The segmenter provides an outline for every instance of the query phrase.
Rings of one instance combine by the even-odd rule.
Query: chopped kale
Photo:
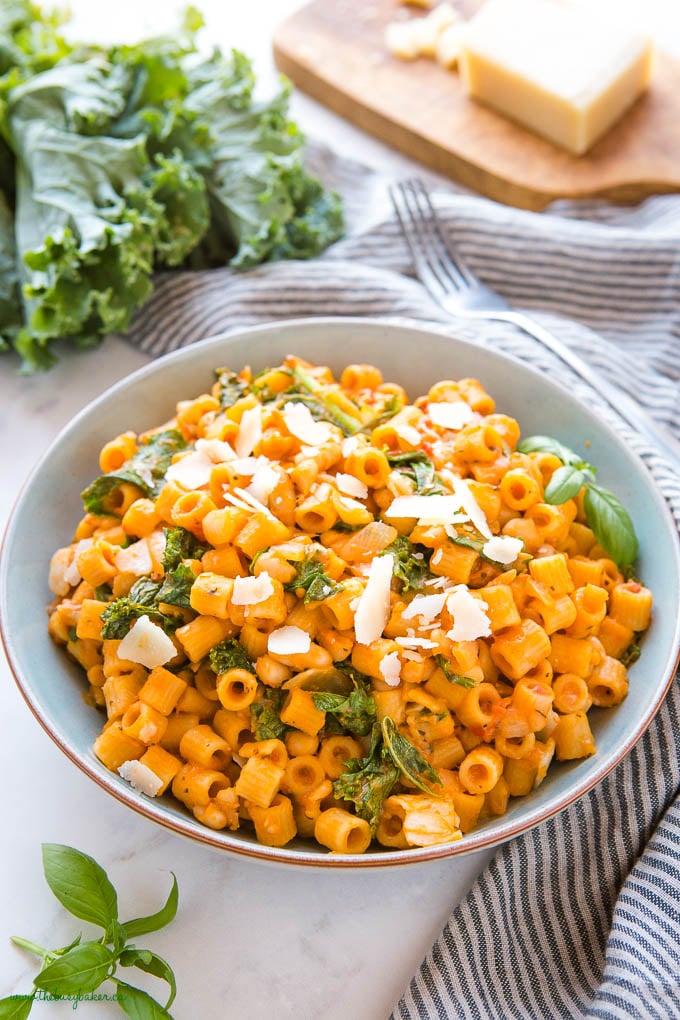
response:
[[[158,591],[156,599],[157,603],[165,603],[186,609],[191,609],[190,593],[195,579],[194,573],[188,565],[180,563],[176,568],[166,573]]]
[[[186,448],[186,442],[179,431],[172,429],[150,435],[139,447],[135,454],[126,461],[120,469],[101,476],[82,492],[81,496],[86,512],[103,515],[107,513],[107,497],[123,483],[130,483],[137,486],[145,496],[153,498],[158,496],[168,469],[175,454]]]
[[[641,648],[635,639],[629,646],[621,657],[621,661],[624,666],[628,667],[638,660],[641,654]]]
[[[428,794],[433,794],[432,784],[442,785],[441,780],[435,770],[412,743],[400,733],[394,721],[386,716],[381,723],[384,746],[391,759],[400,771],[404,773],[413,784]]]
[[[174,570],[186,559],[200,559],[207,550],[207,546],[201,545],[193,533],[181,527],[164,528],[166,543],[162,563],[165,572]]]
[[[242,669],[254,674],[255,668],[244,646],[237,640],[232,638],[223,641],[213,647],[209,653],[209,659],[212,670],[218,675],[235,668]]]
[[[449,682],[454,683],[468,689],[477,686],[478,682],[473,678],[468,676],[456,673],[452,671],[449,664],[443,655],[437,655],[436,658],[439,665]]]
[[[314,692],[313,697],[314,704],[317,708],[334,716],[344,729],[354,734],[363,736],[371,732],[376,716],[375,702],[366,686],[357,684],[354,689],[347,695],[322,692]]]
[[[369,822],[372,833],[375,833],[383,801],[389,796],[399,777],[399,769],[385,753],[380,726],[374,723],[371,746],[367,755],[361,759],[352,759],[346,762],[344,771],[333,783],[334,795],[338,798],[353,803],[357,815]]]
[[[430,577],[429,562],[432,550],[415,543],[411,543],[407,536],[402,535],[396,539],[380,554],[391,553],[394,557],[393,577],[401,582],[401,591],[420,590],[423,586],[425,580]]]
[[[261,699],[253,702],[250,706],[253,734],[256,740],[278,739],[284,734],[286,727],[280,718],[280,712],[287,693],[286,691],[275,689],[266,689]]]
[[[104,610],[101,617],[103,624],[101,635],[104,640],[113,639],[120,640],[125,636],[138,618],[145,615],[155,622],[160,623],[167,631],[176,628],[177,621],[160,612],[157,607],[157,596],[162,584],[146,577],[138,580],[131,588],[127,596],[120,597],[109,603]]]
[[[217,386],[217,398],[222,409],[230,407],[250,391],[247,383],[240,379],[236,373],[225,368],[216,370]]]
[[[296,577],[285,586],[287,590],[299,593],[300,590],[304,590],[304,602],[319,601],[327,598],[341,591],[344,586],[335,582],[325,573],[322,562],[315,555],[310,555],[300,562],[294,564],[296,571]]]

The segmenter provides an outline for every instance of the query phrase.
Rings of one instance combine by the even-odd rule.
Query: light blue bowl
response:
[[[2,633],[9,661],[23,696],[39,722],[69,758],[102,787],[135,810],[173,830],[210,845],[260,859],[304,865],[356,868],[406,864],[464,853],[500,843],[549,818],[598,784],[644,733],[662,701],[674,672],[680,640],[680,562],[675,525],[646,468],[608,427],[566,391],[518,361],[429,330],[358,319],[307,319],[255,328],[205,341],[150,364],[116,385],[78,414],[56,439],[25,485],[7,527],[0,570],[0,597]],[[584,761],[552,765],[545,782],[531,795],[513,800],[505,816],[487,821],[455,844],[404,851],[377,850],[362,856],[331,855],[301,840],[281,849],[260,846],[247,832],[212,832],[169,799],[148,800],[100,764],[91,750],[103,717],[82,702],[83,674],[47,636],[45,608],[51,597],[47,587],[48,564],[55,549],[69,542],[82,510],[79,493],[98,473],[98,452],[105,442],[123,430],[143,431],[173,415],[176,402],[210,389],[214,367],[251,365],[256,369],[279,363],[290,352],[339,371],[350,362],[370,362],[380,367],[386,379],[403,384],[412,400],[439,379],[471,376],[480,379],[501,410],[519,419],[523,434],[551,434],[576,450],[583,450],[598,469],[598,480],[617,493],[633,516],[640,542],[639,574],[656,595],[653,624],[644,638],[642,658],[630,669],[630,694],[619,708],[590,713],[598,752]]]

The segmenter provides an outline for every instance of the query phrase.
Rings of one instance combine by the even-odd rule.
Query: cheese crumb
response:
[[[163,665],[177,655],[177,649],[168,635],[146,615],[142,615],[135,622],[121,641],[117,651],[118,658],[142,664],[149,669]]]
[[[472,596],[467,588],[460,586],[448,594],[446,605],[454,620],[453,627],[447,632],[447,636],[453,641],[473,641],[481,637],[489,636],[491,632],[490,621],[486,611],[488,607],[485,602]]]
[[[355,615],[354,625],[357,642],[361,644],[369,644],[381,637],[389,616],[391,583],[395,557],[389,553],[374,558],[371,564],[366,587],[359,600]]]
[[[139,761],[133,759],[125,762],[118,768],[119,775],[131,785],[133,789],[150,797],[156,797],[163,785],[162,781],[150,768]]]
[[[263,571],[256,576],[240,577],[235,577],[231,600],[232,605],[254,605],[262,603],[273,594],[275,589],[271,578],[267,571]]]
[[[267,646],[269,652],[278,655],[284,655],[304,654],[310,650],[311,644],[311,637],[307,632],[296,626],[289,625],[274,630],[269,634]]]
[[[525,545],[521,539],[510,536],[494,536],[485,543],[482,549],[483,554],[488,558],[504,565],[513,564],[522,550]]]
[[[396,687],[400,685],[401,669],[401,664],[398,652],[394,651],[383,656],[379,663],[379,670],[382,677],[386,684],[391,687]]]

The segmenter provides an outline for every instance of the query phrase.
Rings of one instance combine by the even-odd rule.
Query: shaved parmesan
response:
[[[163,665],[177,655],[177,649],[168,635],[146,615],[142,615],[135,622],[127,634],[123,637],[117,650],[118,659],[139,663],[150,669]]]
[[[404,637],[400,636],[395,639],[400,646],[407,648],[418,648],[431,649],[436,647],[439,645],[430,639],[417,637],[418,636],[410,636]]]
[[[524,546],[523,540],[510,536],[494,536],[485,543],[482,549],[483,554],[488,558],[504,565],[508,565],[514,563]]]
[[[455,496],[439,495],[410,495],[406,496],[397,496],[386,510],[384,516],[388,518],[413,518],[432,524],[444,524],[450,522],[455,513],[460,507],[460,499]]]
[[[279,473],[269,462],[259,463],[253,474],[252,479],[245,491],[260,502],[264,503],[272,492],[279,482]]]
[[[286,427],[291,434],[302,442],[311,446],[316,447],[329,441],[333,435],[331,428],[327,423],[315,421],[308,407],[301,402],[289,402],[284,405],[282,414]]]
[[[412,446],[419,446],[422,440],[422,436],[416,428],[407,424],[395,425],[395,432],[400,439]]]
[[[348,496],[364,499],[368,496],[368,487],[359,479],[349,474],[339,473],[335,476],[335,480],[338,490]]]
[[[255,576],[242,577],[238,576],[234,578],[234,584],[231,599],[232,605],[254,605],[262,603],[273,594],[275,589],[271,577],[265,570]]]
[[[166,479],[175,483],[188,490],[200,489],[209,483],[211,473],[215,463],[205,452],[197,451],[192,451],[172,463],[166,473]]]
[[[148,541],[145,537],[124,548],[119,548],[115,554],[115,564],[118,571],[131,573],[139,577],[148,575],[153,572],[154,567]]]
[[[307,632],[296,626],[289,625],[277,629],[269,634],[267,647],[269,652],[273,654],[284,655],[305,654],[311,648],[311,637]]]
[[[125,762],[118,768],[118,772],[121,777],[131,785],[133,789],[150,797],[155,797],[159,792],[163,785],[162,781],[149,767],[137,760],[132,759]]]
[[[480,599],[473,597],[467,588],[460,586],[450,592],[447,598],[446,605],[454,621],[452,629],[447,632],[447,636],[453,641],[472,641],[491,634],[491,627],[489,618],[487,614],[487,604]]]
[[[366,508],[358,501],[348,496],[337,495],[335,499],[335,504],[338,511],[343,510],[350,512],[354,510],[360,510],[365,511]]]
[[[404,648],[401,653],[401,657],[410,661],[419,662],[424,661],[422,656],[419,652]]]
[[[341,445],[341,449],[343,457],[347,458],[359,448],[363,444],[361,439],[357,434],[344,439]]]
[[[490,539],[492,536],[485,514],[477,502],[472,493],[467,482],[448,472],[447,473],[447,478],[450,482],[460,506],[465,512],[479,532],[486,538]]]
[[[70,586],[74,587],[81,581],[81,574],[77,562],[78,556],[93,545],[93,538],[87,538],[79,541],[74,547],[72,560],[64,571],[63,578]]]
[[[380,638],[389,617],[391,581],[394,564],[394,556],[389,553],[374,558],[371,564],[366,587],[359,600],[355,615],[354,625],[357,642],[361,644],[368,644]]]
[[[222,463],[234,460],[236,457],[236,453],[228,442],[216,439],[206,439],[200,438],[196,440],[195,449],[199,452],[210,458],[214,463]]]
[[[240,421],[239,430],[235,443],[235,450],[238,457],[248,457],[262,437],[261,406],[259,405],[246,409]]]
[[[391,687],[398,687],[400,682],[401,664],[398,652],[394,651],[387,654],[380,660],[379,667],[380,674],[387,685]]]
[[[430,403],[427,408],[431,420],[436,426],[458,431],[475,418],[474,413],[469,405],[462,401],[454,403]]]
[[[429,595],[416,595],[411,602],[402,613],[402,618],[407,619],[411,619],[417,616],[422,620],[424,624],[429,624],[434,618],[440,614],[446,601],[446,592]]]

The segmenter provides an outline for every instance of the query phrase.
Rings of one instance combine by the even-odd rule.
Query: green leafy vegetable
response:
[[[26,0],[8,0],[0,9],[0,184],[11,212],[0,250],[0,349],[12,347],[21,355],[25,371],[48,367],[54,362],[54,341],[64,337],[83,349],[95,346],[107,332],[126,330],[134,312],[151,293],[155,269],[186,264],[250,266],[265,260],[314,257],[343,233],[341,202],[302,168],[303,137],[288,117],[289,85],[268,101],[254,98],[255,77],[249,60],[240,53],[199,55],[195,35],[202,21],[197,12],[186,17],[176,36],[106,49],[67,42],[59,32],[59,18],[46,15]],[[23,307],[19,307],[17,283],[23,286]]]
[[[165,572],[177,569],[184,559],[200,559],[209,548],[200,543],[193,533],[181,527],[164,528],[165,546],[162,562]]]
[[[287,694],[286,690],[268,689],[262,693],[262,698],[250,704],[250,710],[253,727],[253,734],[256,740],[278,739],[284,734],[286,727],[280,718],[280,712]]]
[[[372,833],[375,833],[383,802],[390,794],[399,779],[399,769],[384,750],[381,728],[377,722],[373,726],[371,746],[367,755],[361,759],[352,759],[345,763],[345,770],[333,783],[334,794],[337,798],[353,803],[357,815],[369,822]]]
[[[308,406],[313,418],[320,420],[325,420],[339,427],[345,435],[349,436],[360,430],[362,426],[359,407],[355,417],[336,405],[333,399],[333,391],[329,391],[327,387],[315,379],[313,375],[300,366],[295,365],[292,371],[295,385],[286,391],[286,396],[296,392],[296,399],[301,400]]]
[[[636,559],[638,552],[638,542],[633,523],[627,511],[617,496],[595,482],[596,469],[572,450],[552,438],[543,436],[531,436],[518,443],[518,450],[525,453],[544,451],[553,454],[563,461],[565,466],[555,471],[545,491],[545,502],[559,505],[574,497],[585,487],[584,508],[587,522],[598,542],[608,553],[620,568],[628,569]]]
[[[442,482],[435,472],[434,465],[425,452],[417,450],[396,454],[388,454],[388,460],[391,466],[396,468],[400,473],[411,479],[414,486],[414,492],[418,494],[443,494],[445,490]]]
[[[475,679],[468,676],[456,673],[452,671],[448,662],[443,655],[437,655],[436,658],[439,666],[445,674],[447,680],[467,689],[475,687],[479,684]]]
[[[122,596],[109,603],[103,611],[101,617],[103,624],[101,634],[102,638],[120,640],[126,635],[136,620],[145,615],[171,632],[176,628],[178,620],[163,613],[158,608],[159,601],[170,601],[159,597],[163,584],[145,576],[134,583],[127,596]]]
[[[420,590],[425,582],[431,575],[429,569],[429,560],[433,551],[424,546],[411,543],[407,536],[402,535],[395,539],[380,555],[390,552],[394,557],[393,577],[401,582],[401,591]]]
[[[230,407],[250,391],[248,384],[238,378],[237,373],[225,368],[216,370],[216,375],[218,390],[218,400],[222,409]]]
[[[384,717],[381,723],[384,745],[386,750],[394,763],[409,779],[416,786],[429,794],[433,793],[432,785],[442,785],[441,780],[435,770],[412,743],[400,733],[394,721],[389,717]]]
[[[135,454],[126,461],[120,469],[101,476],[83,491],[81,496],[86,511],[96,514],[107,514],[106,501],[120,484],[125,482],[137,485],[145,496],[154,498],[158,496],[168,469],[175,454],[186,448],[186,441],[178,430],[170,429],[149,435],[139,446]]]
[[[254,674],[255,668],[245,648],[236,638],[226,639],[213,647],[209,653],[210,666],[215,673],[219,675],[231,669],[242,669]]]
[[[296,571],[296,577],[285,585],[285,589],[298,593],[304,590],[304,601],[306,605],[310,602],[323,600],[343,590],[344,585],[338,583],[332,580],[325,572],[323,564],[317,556],[313,554],[307,556],[301,561],[294,564]]]
[[[627,668],[639,659],[641,654],[641,648],[635,639],[624,652],[620,660]]]
[[[359,684],[355,681],[356,686],[348,695],[320,692],[315,692],[312,696],[315,706],[319,709],[333,715],[344,729],[356,735],[365,735],[371,732],[376,716],[375,702],[367,687]]]
[[[120,924],[118,917],[118,900],[116,891],[103,868],[91,857],[71,847],[58,844],[43,844],[43,868],[48,885],[57,898],[71,914],[100,928],[103,932],[99,939],[83,941],[80,934],[67,946],[51,951],[24,938],[12,937],[15,945],[39,957],[42,965],[35,978],[32,993],[25,996],[12,996],[0,1000],[0,1020],[24,1020],[29,1016],[37,991],[56,997],[87,995],[96,991],[105,980],[112,979],[118,988],[117,1001],[126,1015],[144,1020],[149,1017],[170,1017],[168,1010],[176,995],[176,980],[171,966],[154,952],[127,943],[130,938],[160,929],[174,919],[178,903],[177,883],[174,874],[172,888],[165,906],[155,914]],[[165,981],[170,992],[165,1007],[146,992],[122,981],[117,976],[117,966],[137,969]]]

